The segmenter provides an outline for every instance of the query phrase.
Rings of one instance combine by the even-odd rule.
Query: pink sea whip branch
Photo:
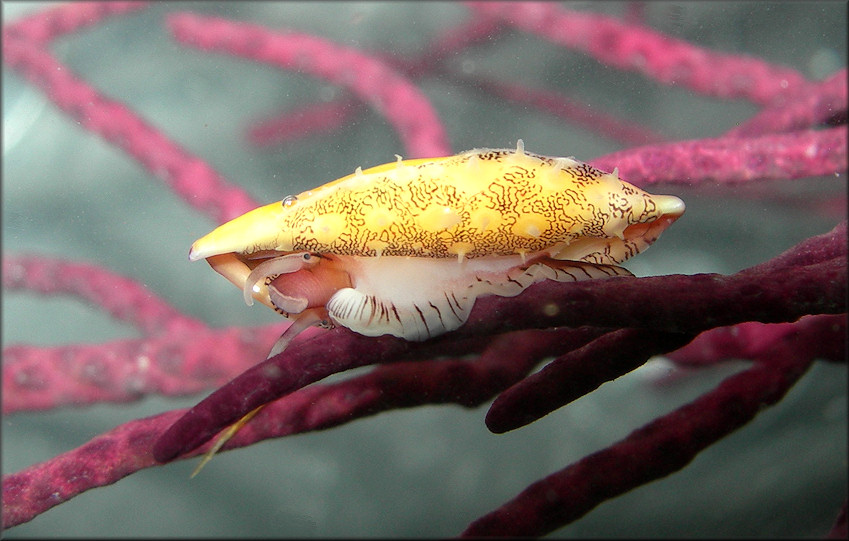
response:
[[[238,329],[211,330],[202,322],[184,315],[137,282],[94,265],[41,256],[7,256],[3,258],[3,287],[8,291],[22,290],[45,295],[73,295],[108,312],[113,318],[132,324],[146,337],[139,339],[118,340],[104,344],[78,344],[49,347],[14,345],[3,348],[3,412],[28,411],[106,402],[123,402],[138,399],[147,394],[179,395],[200,391],[212,385],[220,385],[253,364],[251,357],[262,358],[280,332],[279,323],[263,329]]]
[[[347,97],[330,102],[324,102],[312,103],[268,120],[263,120],[250,127],[247,131],[247,138],[250,143],[259,147],[275,145],[296,139],[301,139],[312,133],[319,132],[331,132],[349,122],[361,108],[357,102]]]
[[[604,64],[625,70],[637,71],[663,84],[681,86],[705,95],[723,98],[744,98],[761,105],[777,105],[811,84],[795,70],[771,65],[756,58],[729,54],[720,54],[668,36],[646,27],[632,25],[604,15],[565,9],[555,3],[543,2],[466,2],[469,7],[483,14],[498,17],[504,22],[556,44],[586,53]]]
[[[257,146],[269,146],[283,143],[297,135],[302,137],[314,132],[330,131],[346,122],[361,110],[359,104],[346,95],[332,101],[312,103],[259,122],[248,130],[248,141]],[[437,36],[416,56],[411,58],[375,53],[375,57],[409,78],[414,79],[435,71],[442,60],[460,52],[465,48],[484,41],[495,38],[503,26],[495,17],[477,16],[448,29]]]
[[[522,84],[508,83],[453,73],[449,75],[452,80],[461,81],[476,89],[501,98],[509,102],[528,106],[582,128],[629,145],[637,145],[661,142],[666,138],[647,128],[592,108],[554,92],[532,88]]]
[[[144,4],[95,2],[59,6],[8,25],[3,28],[3,59],[6,64],[15,69],[46,94],[57,106],[79,122],[84,128],[96,133],[134,157],[155,176],[160,178],[190,205],[210,214],[218,223],[229,220],[259,205],[244,190],[227,182],[204,161],[192,155],[137,115],[125,105],[107,97],[74,75],[70,69],[52,56],[46,47],[53,38],[100,21],[107,16],[126,13],[144,7]]]
[[[785,103],[766,107],[751,119],[727,132],[727,136],[741,137],[800,130],[837,121],[834,125],[846,123],[847,97],[847,70],[842,68],[823,81],[807,87]]]
[[[621,176],[640,186],[661,183],[700,185],[705,182],[728,184],[757,180],[793,179],[832,174],[847,170],[847,126],[820,130],[805,130],[743,138],[727,137],[668,143],[615,152],[589,161],[592,165],[603,170],[611,170],[616,166]]]
[[[296,69],[346,87],[385,116],[396,128],[409,156],[413,158],[443,156],[452,153],[441,123],[426,97],[411,83],[384,63],[356,50],[339,46],[319,37],[297,33],[276,33],[257,25],[237,23],[224,19],[181,13],[168,16],[168,25],[178,42],[205,50],[230,54],[288,69]]]
[[[147,8],[150,2],[77,2],[71,4],[55,6],[21,18],[13,23],[4,27],[3,34],[4,39],[20,39],[28,42],[32,45],[45,46],[55,39],[99,23],[111,16],[129,13]]]
[[[73,344],[51,347],[12,345],[3,348],[3,413],[55,409],[63,407],[138,400],[147,395],[179,396],[200,392],[211,387],[220,386],[264,357],[282,330],[279,324],[258,328],[233,327],[217,330],[206,329],[187,332],[172,332],[136,339],[125,339],[96,344]]]
[[[38,255],[13,255],[2,258],[2,288],[12,291],[21,290],[47,295],[73,295],[108,312],[114,318],[132,324],[145,334],[155,334],[206,329],[205,323],[185,315],[155,295],[143,285],[93,264],[79,263]]]
[[[700,451],[748,422],[765,407],[777,403],[818,357],[840,361],[845,355],[846,314],[839,316],[816,316],[802,319],[780,339],[771,343],[751,358],[756,363],[745,372],[729,377],[717,387],[691,403],[638,429],[622,440],[534,483],[509,502],[492,512],[476,520],[463,532],[463,536],[473,537],[503,535],[528,537],[544,535],[579,518],[604,501],[651,481],[668,475],[686,466]]]
[[[822,83],[812,83],[793,69],[772,65],[757,58],[718,53],[665,35],[649,28],[623,22],[608,16],[565,9],[555,4],[546,2],[465,2],[469,7],[482,15],[499,18],[503,22],[559,45],[586,53],[604,64],[628,70],[635,70],[660,83],[686,87],[695,92],[722,98],[744,98],[767,108],[751,120],[727,133],[728,137],[752,136],[812,127],[838,115],[846,116],[846,71],[841,70]],[[846,147],[845,136],[840,148]]]

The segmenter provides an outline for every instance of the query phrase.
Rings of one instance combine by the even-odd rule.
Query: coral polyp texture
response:
[[[29,6],[15,17],[4,3],[3,392],[3,527],[11,535],[452,536],[846,536],[847,93],[845,4],[597,3],[575,9],[556,3],[190,3],[95,2]],[[288,323],[261,306],[246,307],[241,293],[186,255],[195,238],[255,208],[378,164],[449,156],[474,149],[525,147],[544,156],[569,156],[651,194],[671,194],[686,202],[687,210],[646,253],[623,264],[632,273],[576,282],[538,281],[514,297],[480,296],[450,331],[426,340],[360,334],[345,327],[306,329],[281,353],[265,357]],[[223,429],[265,404],[194,480],[187,475]],[[111,508],[133,511],[117,530]],[[539,223],[521,223],[523,235],[543,235]],[[475,256],[458,244],[446,260]],[[427,280],[409,274],[411,291]],[[390,249],[368,237],[368,250]]]

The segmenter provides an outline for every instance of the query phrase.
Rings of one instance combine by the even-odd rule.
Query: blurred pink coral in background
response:
[[[846,230],[847,100],[846,43],[789,40],[811,28],[801,18],[775,30],[772,17],[795,10],[782,4],[734,4],[722,17],[712,4],[593,4],[580,10],[554,3],[377,4],[96,2],[42,7],[4,23],[3,524],[22,535],[404,535],[720,535],[845,535],[846,438]],[[518,298],[482,298],[464,328],[418,345],[389,337],[367,338],[342,329],[305,332],[285,353],[257,366],[285,325],[272,312],[242,307],[240,294],[204,265],[186,263],[188,245],[215,225],[257,206],[392,158],[446,155],[474,147],[511,147],[519,137],[535,153],[576,156],[642,187],[654,183],[686,200],[688,212],[650,251],[626,265],[640,277],[571,284],[539,283]],[[339,427],[240,451],[222,454],[191,483],[180,465],[153,469],[152,445],[169,428],[171,454],[198,455],[197,446],[254,406],[278,398],[227,445],[228,450],[276,437]],[[97,529],[127,486],[137,530]],[[846,4],[811,3],[820,30],[845,28]],[[460,404],[470,411],[418,409],[373,417],[381,412],[429,404]],[[196,397],[175,398],[219,389],[178,422]],[[269,365],[282,376],[272,383],[261,376]],[[804,53],[769,48],[787,40]],[[119,323],[111,326],[79,300]],[[335,373],[360,368],[342,380]]]

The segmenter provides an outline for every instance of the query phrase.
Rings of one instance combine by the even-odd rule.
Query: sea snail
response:
[[[553,158],[526,152],[520,139],[516,149],[476,149],[447,157],[398,161],[362,170],[322,186],[253,210],[224,224],[192,244],[189,260],[206,259],[213,268],[242,290],[248,305],[255,299],[296,321],[292,335],[311,324],[340,325],[367,336],[389,334],[409,340],[423,340],[457,328],[466,321],[477,297],[488,295],[515,296],[533,283],[546,279],[568,281],[631,274],[616,265],[647,248],[686,209],[679,197],[649,194],[619,178],[616,170],[609,174],[570,158]],[[275,349],[285,348],[285,339]]]

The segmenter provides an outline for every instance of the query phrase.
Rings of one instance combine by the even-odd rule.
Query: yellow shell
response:
[[[651,195],[619,179],[615,171],[609,174],[570,158],[553,158],[525,152],[520,139],[517,149],[475,149],[451,157],[398,161],[354,173],[320,187],[251,211],[225,224],[194,243],[189,259],[207,258],[212,266],[247,293],[286,315],[319,307],[332,321],[368,335],[390,334],[420,340],[457,327],[465,321],[476,297],[487,294],[516,295],[533,282],[544,279],[573,280],[628,273],[614,266],[646,248],[684,212],[684,203],[676,197]],[[270,262],[251,276],[252,271],[266,260]]]

